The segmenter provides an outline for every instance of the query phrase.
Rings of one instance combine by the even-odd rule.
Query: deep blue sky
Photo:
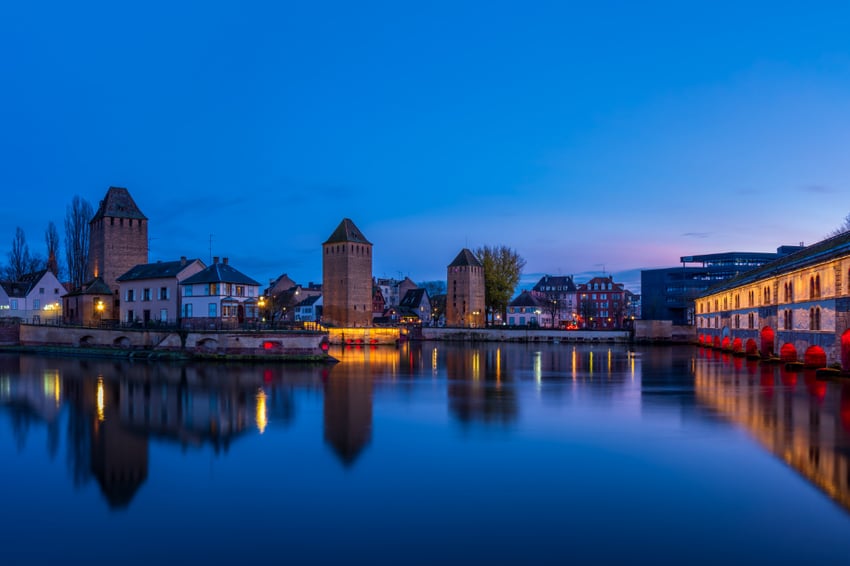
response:
[[[321,280],[320,246],[344,216],[352,218],[374,245],[375,275],[409,275],[415,280],[445,278],[445,267],[462,247],[505,243],[527,258],[526,274],[585,274],[605,269],[633,281],[635,269],[675,265],[681,255],[727,251],[773,251],[778,245],[818,241],[850,212],[850,4],[782,2],[305,2],[237,3],[155,2],[6,2],[0,9],[0,132],[0,178],[5,204],[0,210],[0,252],[8,252],[16,225],[24,228],[32,250],[43,254],[43,230],[51,219],[61,228],[66,206],[76,193],[96,205],[109,185],[126,186],[150,221],[151,261],[188,255],[209,260],[209,235],[213,234],[213,255],[230,256],[232,265],[263,282],[285,271],[300,282]]]

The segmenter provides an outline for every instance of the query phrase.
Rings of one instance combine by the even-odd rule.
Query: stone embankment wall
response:
[[[673,325],[671,321],[652,321],[636,320],[634,339],[637,342],[661,342],[684,343],[695,343],[697,340],[696,328],[693,326],[683,326]]]
[[[350,344],[383,345],[393,345],[397,344],[402,333],[400,328],[362,327],[354,328],[332,328],[328,329],[328,338],[331,344],[339,345]]]
[[[101,329],[27,325],[21,324],[19,344],[23,346],[44,346],[92,348],[108,348],[160,352],[181,352],[198,355],[289,356],[315,356],[324,355],[323,342],[327,343],[326,334],[315,332],[293,332],[289,333],[256,331],[206,332],[187,332],[126,329]]]
[[[627,342],[631,340],[630,332],[625,330],[617,331],[593,331],[573,330],[569,331],[559,330],[532,329],[526,330],[492,328],[484,329],[450,328],[426,328],[421,328],[421,339],[426,340],[457,341],[485,341],[510,342]]]

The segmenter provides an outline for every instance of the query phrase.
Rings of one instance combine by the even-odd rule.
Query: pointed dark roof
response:
[[[125,218],[136,219],[147,219],[142,213],[126,188],[118,187],[109,187],[105,197],[101,201],[92,221],[105,217]]]
[[[344,218],[328,239],[324,244],[349,242],[367,244],[371,245],[371,242],[368,241],[362,233],[350,219]]]
[[[220,283],[219,282],[252,285],[258,286],[261,284],[227,264],[223,263],[216,263],[203,270],[183,280],[180,284]]]
[[[117,278],[118,282],[137,280],[168,278],[176,277],[181,271],[196,261],[198,259],[187,259],[174,261],[143,264],[136,265],[128,271]]]
[[[560,290],[570,292],[576,292],[576,286],[572,277],[570,276],[556,276],[544,275],[533,288],[536,292],[545,292],[544,287],[560,287]]]
[[[519,296],[509,303],[509,306],[516,307],[540,307],[541,304],[529,291],[523,290]]]
[[[112,295],[113,293],[110,287],[105,283],[101,277],[96,277],[96,278],[85,283],[84,283],[82,287],[76,290],[70,292],[63,296],[93,295]]]
[[[400,302],[400,306],[410,308],[417,308],[423,303],[423,297],[427,297],[427,291],[423,288],[418,288],[416,289],[409,289]]]
[[[463,248],[454,260],[450,263],[448,267],[468,266],[483,267],[481,263],[469,249]]]
[[[4,281],[0,282],[0,286],[2,286],[7,295],[11,298],[21,298],[26,297],[37,283],[47,274],[48,269],[41,270],[25,274],[21,277],[19,281]]]

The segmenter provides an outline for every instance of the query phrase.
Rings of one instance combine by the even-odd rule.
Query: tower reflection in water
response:
[[[124,362],[34,358],[30,356],[1,356],[0,361],[0,404],[12,417],[12,426],[24,435],[31,422],[47,422],[49,431],[56,428],[63,405],[68,407],[68,459],[74,484],[82,487],[94,477],[111,508],[127,507],[148,477],[150,437],[179,444],[186,448],[210,446],[215,453],[226,452],[233,441],[242,434],[255,429],[262,433],[271,422],[278,427],[288,426],[294,419],[295,406],[291,391],[296,387],[321,389],[321,367],[290,368],[253,366],[134,364]]]
[[[789,371],[783,366],[747,361],[701,348],[695,364],[695,383],[697,400],[744,428],[763,446],[824,491],[842,506],[850,511],[850,384],[826,382],[817,378],[813,370]]]

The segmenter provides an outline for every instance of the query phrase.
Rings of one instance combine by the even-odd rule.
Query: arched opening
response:
[[[732,342],[731,348],[734,353],[737,353],[742,352],[743,348],[743,343],[741,339],[736,337]]]
[[[784,343],[780,350],[780,359],[786,363],[793,362],[797,362],[797,353],[796,349],[794,345],[790,343]]]
[[[201,350],[210,351],[214,351],[218,349],[218,344],[217,340],[213,339],[202,339],[197,344],[197,348]]]
[[[846,371],[850,371],[850,330],[846,330],[841,337],[841,360],[842,370]]]
[[[758,355],[758,345],[754,339],[751,338],[746,341],[746,354],[753,356]]]
[[[128,348],[130,345],[130,341],[128,337],[124,336],[117,337],[113,341],[113,346],[120,348]]]
[[[806,351],[804,355],[804,363],[806,367],[816,369],[826,367],[826,352],[819,346],[811,346]]]
[[[721,344],[721,348],[725,350],[729,349],[731,345],[730,337],[726,336],[722,338]]]
[[[719,336],[715,336],[713,340],[713,346],[716,348],[720,348],[721,346],[721,340]]]
[[[773,356],[775,352],[774,344],[775,338],[774,330],[771,327],[767,326],[761,330],[761,352],[762,356]]]
[[[94,345],[94,337],[90,335],[86,335],[82,337],[81,337],[79,341],[79,345],[83,347],[91,346]]]

